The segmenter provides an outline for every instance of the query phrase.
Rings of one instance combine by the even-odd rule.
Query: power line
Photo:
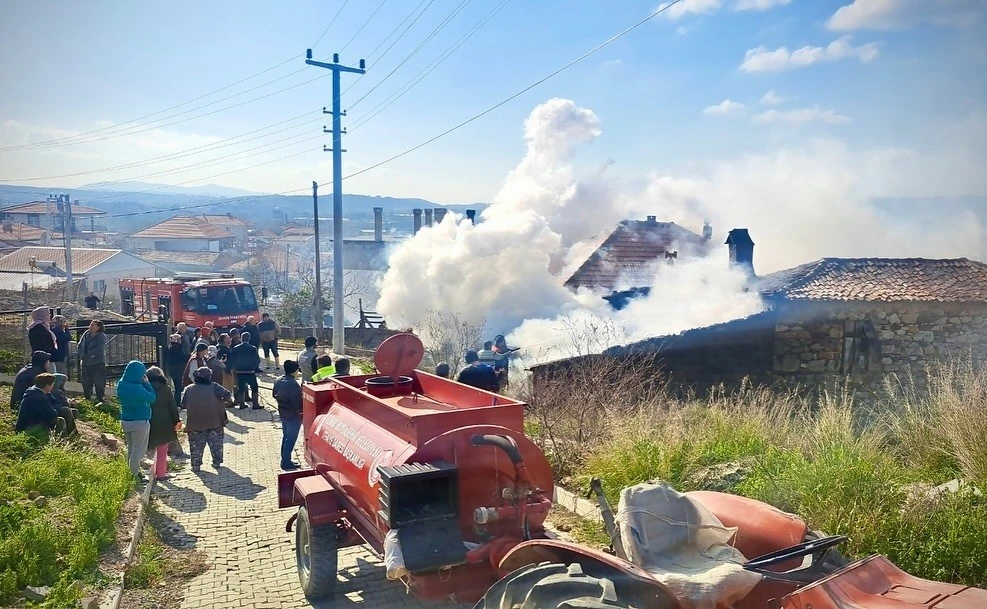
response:
[[[368,63],[371,67],[380,61],[414,25],[432,4],[435,0],[429,0],[426,6],[389,46],[383,51],[378,59],[372,63],[370,63],[370,56],[367,57]]]
[[[565,65],[492,106],[475,115],[419,144],[381,161],[348,175],[344,179],[355,177],[398,159],[426,146],[490,113],[573,66],[653,19],[682,0],[672,0],[655,11],[648,16],[596,46]]]
[[[466,42],[508,4],[512,0],[503,0],[500,4],[495,7],[489,13],[462,36],[431,64],[414,76],[394,94],[384,101],[379,103],[356,121],[354,125],[349,128],[350,133],[378,115],[403,96],[425,78]]]
[[[388,80],[392,75],[409,61],[450,22],[460,13],[471,0],[462,0],[458,6],[410,53],[382,79],[368,91],[347,107],[350,109],[354,108],[382,84]]]
[[[428,0],[421,0],[417,6],[382,40],[367,56],[368,61],[398,30],[406,21]]]
[[[0,151],[46,146],[66,140],[92,135],[133,123],[137,123],[151,117],[159,115],[200,100],[238,85],[271,71],[298,59],[301,55],[297,55],[259,72],[230,84],[194,98],[155,112],[151,113],[113,125],[106,126],[83,133],[34,143],[0,148]]]
[[[355,39],[363,30],[380,10],[383,6],[387,0],[382,0],[375,10],[371,14],[367,19],[346,43],[340,48],[339,53],[342,53]]]
[[[334,16],[330,21],[317,40],[312,46],[311,48],[314,49],[324,37],[335,22],[344,8],[348,2],[348,0],[344,0],[344,1]],[[297,57],[292,58],[293,60],[297,58]]]

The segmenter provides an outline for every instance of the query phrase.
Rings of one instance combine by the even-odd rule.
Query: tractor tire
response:
[[[337,579],[338,544],[336,526],[332,523],[315,527],[311,525],[307,508],[303,505],[299,510],[296,522],[295,535],[296,562],[300,583],[305,596],[312,600],[325,599],[333,593]]]
[[[473,609],[633,609],[632,605],[618,599],[613,582],[609,579],[592,577],[585,574],[578,563],[566,564],[545,562],[526,566],[511,573],[493,585]]]

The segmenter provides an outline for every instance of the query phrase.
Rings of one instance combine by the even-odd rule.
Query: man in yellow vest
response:
[[[336,371],[331,356],[327,354],[318,357],[317,362],[318,369],[312,377],[311,382],[316,383],[327,379],[335,375]]]

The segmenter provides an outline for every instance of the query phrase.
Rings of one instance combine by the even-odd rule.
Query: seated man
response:
[[[60,416],[50,395],[54,387],[55,377],[49,373],[41,373],[35,378],[34,385],[26,390],[21,401],[17,420],[15,426],[15,432],[23,432],[35,426],[40,426],[62,433],[66,427],[66,420]]]
[[[336,361],[334,365],[335,370],[335,374],[332,376],[337,376],[337,377],[350,375],[350,362],[348,358],[344,357],[339,357]]]
[[[47,352],[38,350],[33,352],[30,365],[26,366],[19,371],[15,377],[11,394],[11,399],[10,406],[12,411],[16,412],[26,390],[34,384],[35,379],[40,373],[47,372],[50,356]]]
[[[76,426],[75,421],[78,411],[73,408],[73,403],[67,396],[64,390],[65,383],[67,380],[67,375],[59,373],[53,373],[54,381],[53,389],[49,395],[58,413],[65,421],[65,436],[76,434]]]
[[[457,382],[472,386],[482,390],[496,393],[499,389],[499,382],[496,374],[493,368],[480,362],[477,352],[471,350],[466,353],[464,359],[467,365],[459,374]]]

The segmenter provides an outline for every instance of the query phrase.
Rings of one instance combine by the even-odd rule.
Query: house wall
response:
[[[773,375],[780,379],[811,384],[824,383],[835,376],[846,377],[856,386],[879,391],[887,374],[895,374],[903,378],[913,376],[920,384],[928,366],[950,359],[971,358],[978,363],[987,363],[987,304],[917,303],[787,303],[779,307],[774,344]],[[857,328],[868,321],[872,325],[874,341],[854,336]]]
[[[80,289],[80,294],[86,294],[90,291],[96,291],[100,280],[106,284],[106,296],[115,303],[120,303],[119,280],[125,278],[144,278],[157,276],[159,269],[155,265],[121,252],[93,268],[86,273]]]
[[[127,239],[130,249],[154,249],[166,251],[205,251],[218,252],[232,247],[234,239],[213,240],[192,238],[186,239],[169,238],[165,239],[157,238],[132,238]]]
[[[911,377],[922,387],[927,369],[943,361],[970,358],[977,364],[987,364],[987,304],[794,302],[778,304],[771,312],[670,337],[654,339],[626,348],[608,349],[606,356],[631,360],[634,365],[652,368],[654,376],[678,391],[692,390],[701,395],[722,384],[726,389],[737,389],[745,379],[756,385],[811,389],[846,384],[864,395],[880,392],[889,373],[906,380]],[[587,356],[535,367],[532,371],[535,391],[554,375],[572,370],[581,360],[588,364],[603,356]]]

